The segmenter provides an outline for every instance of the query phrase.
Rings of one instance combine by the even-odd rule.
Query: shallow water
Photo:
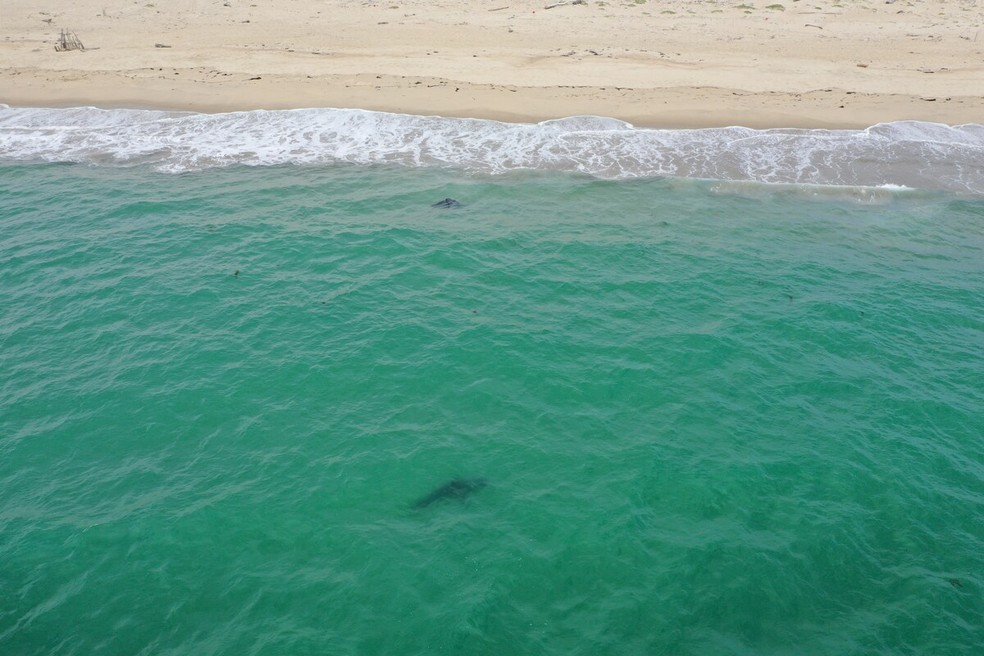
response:
[[[0,169],[0,651],[11,654],[974,654],[984,642],[984,452],[980,421],[984,395],[984,201],[938,192],[744,184],[662,179],[609,181],[558,172],[469,173],[444,169],[339,165],[210,168],[174,176],[147,164],[127,168],[18,163]],[[415,503],[456,478],[487,483],[415,509]],[[459,210],[430,207],[447,196],[461,201]]]

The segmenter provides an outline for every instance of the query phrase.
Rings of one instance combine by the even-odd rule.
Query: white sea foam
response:
[[[880,124],[864,130],[751,129],[740,127],[680,130],[640,129],[616,119],[588,116],[573,117],[532,124],[514,124],[483,120],[404,115],[349,109],[317,109],[239,112],[222,114],[87,108],[53,109],[13,108],[0,104],[0,161],[76,162],[97,165],[151,165],[162,171],[177,172],[232,165],[348,163],[444,167],[494,174],[523,169],[567,171],[614,179],[660,176],[797,184],[940,189],[984,195],[984,124],[955,126],[911,121]]]

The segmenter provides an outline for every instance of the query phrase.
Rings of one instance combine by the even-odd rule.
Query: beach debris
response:
[[[490,12],[495,12],[507,9],[510,7],[508,6],[503,6],[491,9],[487,10]]]
[[[443,200],[433,204],[432,207],[446,209],[456,209],[461,207],[460,203],[456,200],[451,198],[445,198]]]
[[[803,26],[808,27],[812,27],[818,29],[823,30],[823,27],[819,25],[811,24],[808,23]]]
[[[562,1],[551,4],[545,6],[544,9],[547,10],[562,6],[571,5],[586,5],[588,0],[560,0]]]
[[[62,29],[55,45],[55,51],[62,52],[73,50],[79,50],[84,51],[85,47],[74,32]]]
[[[155,43],[155,48],[171,48],[172,46],[161,43]]]

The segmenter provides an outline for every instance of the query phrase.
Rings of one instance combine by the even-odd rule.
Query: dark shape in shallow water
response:
[[[451,198],[446,198],[443,200],[433,204],[432,207],[438,208],[449,209],[455,209],[461,207],[460,203],[456,200]]]
[[[453,479],[421,498],[413,504],[413,509],[421,509],[438,502],[450,499],[455,499],[462,500],[481,489],[487,486],[487,481],[483,479]]]

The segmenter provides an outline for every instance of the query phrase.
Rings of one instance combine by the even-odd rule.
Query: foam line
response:
[[[587,115],[531,124],[514,124],[485,120],[406,115],[351,109],[316,109],[238,112],[221,114],[90,108],[49,109],[0,107],[0,161],[74,162],[95,165],[149,165],[168,173],[237,165],[318,164],[342,163],[445,167],[491,174],[527,169],[575,172],[610,179],[662,176],[792,184],[926,188],[984,195],[984,124],[956,126],[910,121],[880,124],[864,130],[756,130],[740,127],[681,130],[641,129],[615,119]]]

